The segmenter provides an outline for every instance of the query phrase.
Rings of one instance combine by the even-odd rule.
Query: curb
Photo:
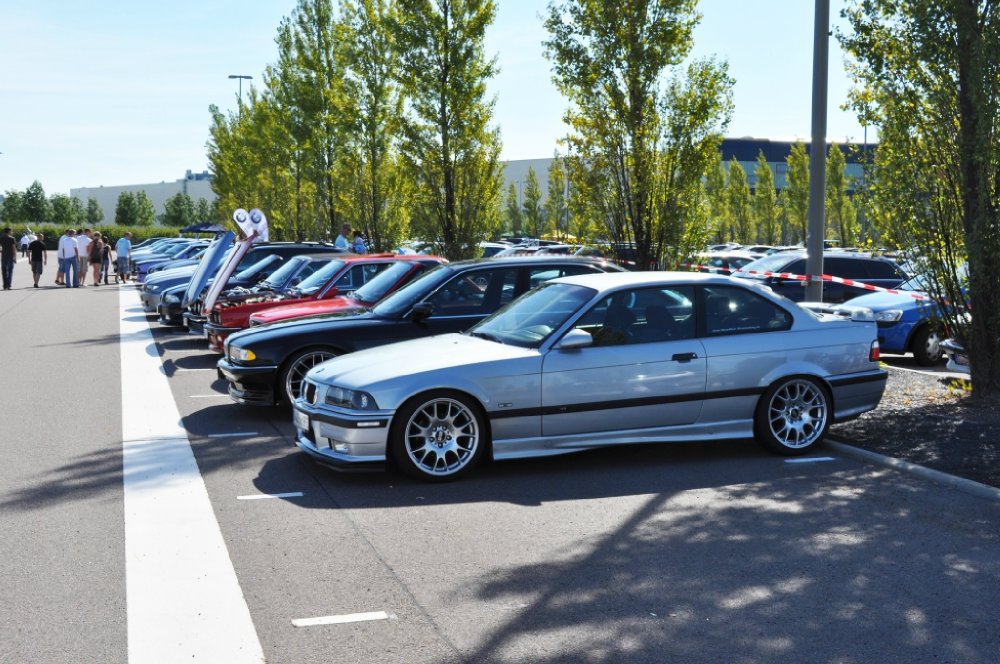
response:
[[[1000,489],[971,480],[952,475],[892,457],[886,456],[827,438],[824,442],[825,446],[843,455],[857,460],[869,462],[913,475],[977,497],[1000,502]]]

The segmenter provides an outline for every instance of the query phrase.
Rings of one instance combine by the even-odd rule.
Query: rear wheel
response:
[[[784,379],[770,387],[758,404],[755,421],[755,428],[758,441],[768,449],[783,455],[798,455],[806,453],[822,440],[830,424],[830,400],[824,387],[813,378],[799,376]]]
[[[334,358],[338,355],[330,349],[315,348],[301,351],[291,357],[284,367],[278,379],[279,396],[281,401],[290,406],[301,393],[304,377],[311,368],[327,360]]]
[[[932,366],[938,363],[943,356],[943,350],[941,346],[942,339],[938,331],[931,325],[924,325],[916,331],[911,342],[911,346],[914,357],[918,364],[922,366]]]
[[[390,444],[394,460],[404,472],[419,479],[436,482],[453,480],[469,472],[479,461],[487,444],[488,435],[479,408],[465,395],[444,391],[425,394],[410,401],[398,413],[392,431]]]

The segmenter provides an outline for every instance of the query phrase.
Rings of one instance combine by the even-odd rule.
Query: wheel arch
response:
[[[493,444],[492,425],[486,408],[481,399],[470,390],[453,387],[430,387],[422,386],[419,390],[406,397],[395,410],[389,423],[389,433],[390,439],[396,435],[398,427],[403,426],[401,414],[407,412],[411,405],[422,400],[429,399],[432,395],[439,396],[457,396],[466,400],[476,409],[482,424],[485,447],[484,453],[492,460],[493,456]],[[396,464],[391,446],[387,446],[387,460],[391,463]]]

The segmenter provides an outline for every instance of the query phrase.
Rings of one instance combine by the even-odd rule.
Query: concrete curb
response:
[[[1000,502],[1000,489],[971,480],[962,478],[895,458],[886,456],[827,438],[824,444],[829,448],[845,456],[858,460],[872,463],[910,474],[969,494],[977,497]]]

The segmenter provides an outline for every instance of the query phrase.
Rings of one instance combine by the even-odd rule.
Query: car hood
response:
[[[218,236],[210,245],[193,275],[182,301],[184,307],[197,298],[208,281],[215,273],[224,259],[227,251],[236,235],[232,231],[228,231]]]
[[[358,301],[347,297],[340,296],[327,300],[312,300],[294,303],[280,304],[254,314],[253,319],[261,324],[265,324],[299,317],[342,312],[356,312],[367,308]]]
[[[534,366],[540,356],[537,349],[508,345],[462,334],[453,333],[400,342],[343,355],[316,366],[309,372],[308,377],[322,384],[358,389],[392,379],[444,370],[467,372],[474,367],[499,362],[524,362]],[[510,366],[510,373],[519,373],[515,367]]]
[[[921,303],[926,303],[926,300],[921,300],[906,294],[898,294],[883,292],[876,292],[859,296],[851,299],[849,302],[852,306],[866,307],[876,312],[891,309],[899,309],[903,308],[914,307]],[[918,294],[925,295],[923,292]]]
[[[277,321],[271,324],[254,326],[232,335],[229,339],[242,347],[255,346],[291,336],[332,330],[342,324],[357,325],[364,325],[368,323],[377,323],[384,319],[374,316],[369,310],[360,312],[342,312],[311,317]]]
[[[182,278],[189,278],[195,273],[196,269],[194,266],[186,266],[163,270],[152,275],[148,278],[146,283],[151,284],[173,279]]]

